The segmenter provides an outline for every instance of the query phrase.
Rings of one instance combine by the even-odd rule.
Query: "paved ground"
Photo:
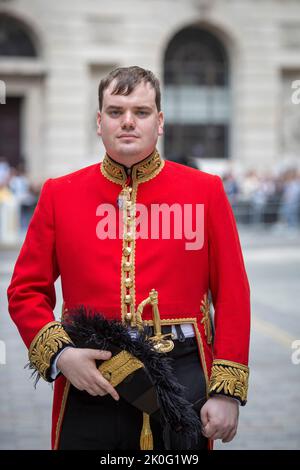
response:
[[[216,449],[300,449],[300,409],[299,404],[300,392],[300,365],[293,365],[291,358],[293,351],[291,345],[294,340],[300,338],[300,233],[290,233],[283,230],[268,231],[262,230],[252,230],[241,228],[240,232],[244,250],[245,260],[252,291],[252,309],[253,313],[250,364],[251,370],[248,406],[240,409],[240,420],[239,433],[232,443],[224,445],[217,441]],[[5,250],[0,252],[0,340],[5,341],[6,349],[6,365],[0,365],[0,449],[48,449],[49,445],[52,390],[51,386],[41,381],[35,391],[29,377],[29,371],[22,369],[27,360],[27,352],[18,334],[7,313],[6,291],[17,252]],[[57,315],[61,304],[60,291],[58,286],[58,304]]]

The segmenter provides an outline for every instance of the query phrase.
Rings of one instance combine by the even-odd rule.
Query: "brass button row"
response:
[[[134,313],[134,299],[132,294],[133,282],[133,270],[134,268],[132,260],[133,250],[132,243],[134,239],[133,235],[132,226],[134,222],[133,206],[133,202],[131,201],[132,191],[132,187],[126,187],[122,189],[122,194],[124,198],[123,211],[124,209],[124,223],[125,231],[124,229],[123,252],[123,261],[122,265],[123,273],[124,290],[125,292],[123,300],[126,306],[127,310],[125,316],[126,321],[130,322],[133,317]]]

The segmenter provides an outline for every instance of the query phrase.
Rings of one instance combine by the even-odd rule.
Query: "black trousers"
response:
[[[139,450],[140,446],[139,442],[143,421],[142,412],[121,398],[117,402],[109,395],[93,397],[86,392],[79,391],[71,385],[66,405],[65,414],[61,431],[59,450],[69,450]],[[186,398],[193,403],[199,400],[205,401],[206,393],[206,386],[204,373],[200,364],[197,343],[195,338],[187,338],[182,341],[174,340],[175,347],[169,354],[174,360],[174,371],[180,383],[186,387]],[[149,418],[152,431],[155,450],[164,450],[163,432],[159,420]],[[207,440],[203,435],[194,450],[207,449]]]

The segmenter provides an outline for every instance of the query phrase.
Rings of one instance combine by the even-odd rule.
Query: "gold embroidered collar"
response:
[[[158,175],[164,166],[164,160],[162,160],[157,150],[155,150],[151,155],[139,162],[133,165],[130,170],[132,181],[136,181],[140,183],[148,181]],[[122,185],[127,181],[128,175],[124,166],[116,162],[112,159],[106,154],[101,165],[101,171],[104,177],[115,183]]]

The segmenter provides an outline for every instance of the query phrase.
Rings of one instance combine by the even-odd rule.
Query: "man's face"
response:
[[[158,112],[155,101],[155,91],[150,83],[140,83],[128,96],[111,94],[115,84],[114,80],[104,92],[102,110],[98,112],[97,121],[97,133],[101,136],[108,155],[120,163],[129,166],[147,157],[154,149],[157,142],[158,136],[163,134],[163,112]]]

